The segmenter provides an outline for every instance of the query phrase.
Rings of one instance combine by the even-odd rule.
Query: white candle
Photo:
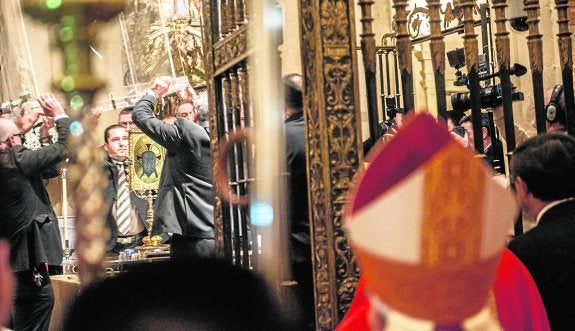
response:
[[[63,167],[61,171],[62,172],[61,176],[62,180],[62,213],[64,229],[64,238],[65,248],[67,249],[69,248],[68,221],[68,214],[67,191],[67,168]]]

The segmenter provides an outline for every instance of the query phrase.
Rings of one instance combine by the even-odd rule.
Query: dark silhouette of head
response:
[[[516,148],[511,159],[510,170],[510,174],[512,179],[519,177],[525,182],[529,190],[535,198],[545,201],[551,201],[575,197],[575,138],[565,134],[559,133],[549,133],[545,134],[540,134],[527,140]]]
[[[284,93],[284,99],[286,107],[290,108],[295,112],[303,111],[302,81],[302,76],[298,74],[290,74],[283,77]]]
[[[180,260],[163,262],[145,263],[131,270],[114,277],[102,280],[85,289],[72,306],[64,325],[64,330],[138,330],[285,330],[285,324],[275,299],[263,280],[256,273],[216,260]]]

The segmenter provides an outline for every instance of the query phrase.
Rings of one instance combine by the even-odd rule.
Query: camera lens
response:
[[[470,108],[470,106],[469,93],[452,93],[451,96],[451,102],[453,110],[461,112],[463,112]]]

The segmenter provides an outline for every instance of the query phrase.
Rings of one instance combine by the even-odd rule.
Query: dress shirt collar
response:
[[[285,118],[285,123],[299,119],[303,117],[303,111],[298,111],[300,112],[296,112]]]
[[[536,218],[536,225],[538,225],[541,219],[546,212],[552,208],[562,203],[575,200],[575,197],[571,197],[573,198],[568,198],[551,202],[543,207],[538,214]]]

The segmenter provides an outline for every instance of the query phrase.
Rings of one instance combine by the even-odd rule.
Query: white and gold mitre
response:
[[[371,154],[370,166],[356,178],[346,211],[345,225],[350,242],[371,292],[391,309],[416,319],[427,320],[443,325],[463,324],[465,320],[481,313],[485,306],[506,240],[507,232],[517,213],[516,201],[510,192],[493,179],[486,163],[461,146],[430,115],[420,114],[414,118],[386,145],[377,147]]]

